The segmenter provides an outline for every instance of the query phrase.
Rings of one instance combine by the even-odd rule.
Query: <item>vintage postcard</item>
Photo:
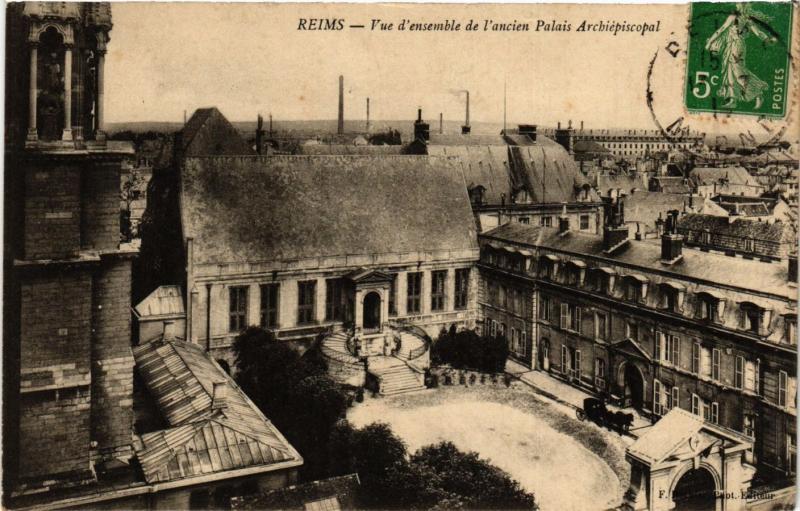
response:
[[[538,509],[545,511],[663,510],[766,511],[796,508],[799,122],[800,44],[797,3],[565,4],[10,2],[5,6],[2,506],[14,510],[89,509],[145,510]]]

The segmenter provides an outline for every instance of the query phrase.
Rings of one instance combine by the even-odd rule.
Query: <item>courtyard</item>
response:
[[[408,394],[379,398],[368,398],[349,411],[348,418],[354,426],[360,427],[373,422],[387,422],[396,434],[404,440],[411,452],[423,446],[448,440],[464,451],[473,451],[506,471],[526,489],[534,493],[542,510],[603,510],[619,505],[629,478],[629,467],[624,458],[625,448],[630,440],[586,422],[577,421],[573,409],[538,396],[522,382],[514,382],[509,389],[501,385],[449,386]]]

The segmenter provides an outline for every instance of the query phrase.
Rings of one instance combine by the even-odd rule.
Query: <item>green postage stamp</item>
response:
[[[691,3],[688,55],[686,71],[685,104],[689,112],[708,112],[731,113],[775,117],[782,117],[786,114],[789,84],[792,23],[792,4],[788,2],[773,3],[759,2],[735,3],[702,3]]]

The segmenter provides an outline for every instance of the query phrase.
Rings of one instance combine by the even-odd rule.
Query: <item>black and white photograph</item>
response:
[[[683,3],[451,3],[69,2],[14,1],[5,3],[2,320],[2,508],[12,510],[299,510],[779,511],[796,509],[800,40],[797,2]]]

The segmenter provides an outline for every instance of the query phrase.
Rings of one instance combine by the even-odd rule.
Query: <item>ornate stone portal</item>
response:
[[[755,470],[752,464],[753,441],[738,433],[705,421],[700,417],[681,409],[673,409],[640,437],[627,449],[626,457],[631,465],[631,481],[622,508],[631,510],[708,509],[718,511],[735,511],[745,509],[750,483]]]

